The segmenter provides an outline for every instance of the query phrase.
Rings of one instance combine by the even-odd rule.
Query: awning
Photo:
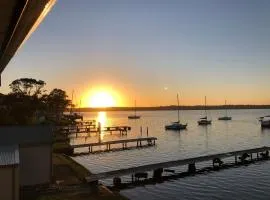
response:
[[[55,4],[56,0],[1,0],[0,3],[0,76],[3,71],[11,59],[19,48],[37,27],[51,9],[54,4]],[[1,76],[0,78],[0,86],[1,84]]]

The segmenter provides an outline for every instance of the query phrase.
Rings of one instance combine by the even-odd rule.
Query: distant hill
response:
[[[270,109],[270,105],[225,105],[210,105],[205,107],[208,109],[213,110],[230,109]],[[108,107],[106,108],[76,108],[73,110],[83,112],[104,111],[132,111],[135,109],[132,107]],[[139,111],[149,111],[168,110],[177,110],[177,106],[175,105],[171,105],[169,106],[149,107],[136,107],[136,110]],[[205,106],[201,105],[195,105],[193,106],[180,106],[180,109],[183,110],[204,110]]]

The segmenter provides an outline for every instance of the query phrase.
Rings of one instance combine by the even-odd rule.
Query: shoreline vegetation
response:
[[[203,105],[185,106],[181,106],[179,107],[175,105],[171,105],[170,106],[166,106],[146,107],[136,107],[136,110],[139,111],[153,111],[172,110],[177,110],[178,108],[182,110],[203,110],[205,109],[205,106]],[[223,105],[210,105],[206,107],[209,110],[214,110],[233,109],[270,109],[270,105]],[[94,108],[86,107],[84,108],[74,108],[74,111],[77,112],[88,112],[107,111],[132,111],[135,109],[132,107],[108,107],[100,108],[102,107]]]
[[[9,86],[11,90],[9,93],[5,94],[0,93],[0,125],[9,126],[14,126],[18,125],[23,126],[41,125],[62,126],[73,125],[76,119],[71,112],[74,106],[65,91],[61,89],[55,88],[48,92],[45,88],[46,83],[44,81],[31,78],[21,78],[13,81]],[[50,183],[43,185],[35,185],[21,188],[20,195],[20,200],[106,200],[117,200],[115,199],[124,200],[128,199],[116,192],[112,192],[102,184],[89,184],[85,181],[85,177],[89,176],[91,172],[71,158],[69,156],[70,152],[69,143],[69,138],[66,136],[54,131],[52,145],[52,180]],[[70,110],[70,114],[65,116],[64,112],[66,110]]]

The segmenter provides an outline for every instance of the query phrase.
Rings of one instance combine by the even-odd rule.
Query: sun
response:
[[[116,104],[116,102],[113,96],[113,95],[108,92],[104,91],[98,91],[100,92],[96,92],[92,94],[89,98],[89,102],[88,103],[90,107],[114,107]]]

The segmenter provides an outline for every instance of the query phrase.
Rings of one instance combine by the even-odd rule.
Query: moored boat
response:
[[[198,120],[198,125],[210,125],[212,121],[210,120],[208,120],[206,108],[206,95],[205,97],[205,117],[201,117],[199,121]]]
[[[211,124],[211,120],[208,120],[207,117],[208,116],[200,118],[199,122],[198,120],[198,125],[210,125]]]
[[[177,93],[177,98],[178,108],[177,106],[178,112],[178,120],[179,121],[173,122],[169,125],[165,125],[165,130],[181,130],[186,129],[187,125],[187,123],[185,124],[181,124],[180,121],[179,106],[179,98]]]
[[[218,120],[231,120],[233,118],[231,117],[226,116],[222,117],[219,117]]]
[[[140,116],[138,115],[130,115],[129,114],[128,119],[140,119]]]
[[[226,99],[225,102],[225,116],[217,118],[219,119],[217,120],[226,120],[224,121],[230,120],[233,118],[228,116],[227,110]]]
[[[134,103],[135,104],[134,107],[134,114],[132,115],[130,115],[129,114],[128,119],[140,119],[141,116],[136,114],[136,99]]]
[[[264,116],[266,117],[262,117],[260,121],[262,129],[263,128],[270,128],[270,116]]]
[[[169,125],[165,125],[165,129],[168,130],[181,130],[186,129],[187,125],[188,124],[182,124],[178,121],[179,122],[171,122],[173,123]]]

